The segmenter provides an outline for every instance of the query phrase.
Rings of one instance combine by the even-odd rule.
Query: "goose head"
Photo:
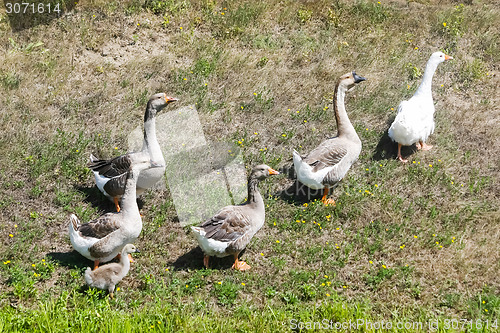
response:
[[[177,98],[168,96],[164,93],[158,93],[151,96],[148,102],[148,109],[155,113],[159,112],[160,111],[169,104],[178,100]]]
[[[367,79],[363,77],[356,74],[354,70],[352,72],[342,75],[339,80],[339,85],[343,85],[348,89],[346,90],[351,90],[355,85],[356,84],[365,80]]]
[[[261,180],[265,179],[271,175],[276,175],[280,174],[279,172],[264,164],[260,164],[262,165],[258,165],[253,168],[251,173],[250,178]]]
[[[135,245],[131,244],[126,244],[122,251],[123,252],[126,254],[135,253],[140,253],[139,249],[136,248]]]
[[[445,54],[442,52],[438,51],[433,53],[430,58],[429,61],[433,62],[437,64],[441,63],[447,60],[453,59],[454,58],[450,56]]]

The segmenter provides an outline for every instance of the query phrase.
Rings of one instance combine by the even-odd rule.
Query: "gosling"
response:
[[[108,290],[110,298],[113,299],[115,287],[128,273],[130,268],[130,264],[129,253],[140,252],[133,244],[128,244],[122,249],[119,263],[112,263],[104,265],[94,270],[88,267],[85,272],[85,280],[88,286],[106,290]]]

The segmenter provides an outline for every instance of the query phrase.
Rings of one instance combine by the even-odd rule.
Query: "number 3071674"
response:
[[[54,4],[48,3],[47,4],[41,3],[30,3],[26,2],[16,3],[12,3],[6,2],[5,5],[7,14],[32,14],[55,13],[60,14],[61,11],[59,3]]]

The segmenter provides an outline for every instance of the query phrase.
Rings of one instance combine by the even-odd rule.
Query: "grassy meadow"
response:
[[[362,325],[338,330],[374,332],[428,332],[430,322],[437,332],[500,332],[500,215],[499,210],[500,138],[500,8],[496,0],[404,0],[232,1],[201,0],[45,1],[60,5],[61,14],[9,14],[6,0],[0,12],[0,332],[181,332],[264,332],[321,330],[305,323],[389,322],[391,327]],[[246,166],[265,163],[277,169],[290,164],[293,148],[304,154],[336,132],[332,99],[338,76],[353,70],[368,79],[346,94],[346,110],[363,143],[362,155],[331,195],[338,204],[325,207],[320,201],[289,202],[276,195],[293,182],[284,176],[272,177],[259,185],[266,202],[266,223],[241,256],[253,267],[247,272],[231,271],[231,260],[215,260],[211,269],[203,268],[202,253],[189,229],[180,226],[169,190],[148,191],[139,199],[144,226],[129,275],[120,283],[112,301],[105,292],[86,288],[82,273],[91,263],[72,250],[67,231],[70,214],[75,213],[83,223],[114,209],[97,189],[87,163],[90,152],[106,158],[127,152],[127,135],[142,122],[148,96],[161,91],[180,99],[164,111],[195,104],[207,141],[235,143],[242,151]],[[441,50],[455,58],[438,66],[433,82],[436,128],[428,142],[434,149],[424,152],[406,146],[402,154],[410,159],[405,165],[396,160],[396,146],[386,135],[400,101],[409,98],[417,88],[431,52]]]

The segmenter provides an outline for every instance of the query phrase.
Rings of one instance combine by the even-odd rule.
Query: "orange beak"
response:
[[[278,175],[281,174],[277,171],[271,168],[270,167],[268,171],[270,175]]]
[[[454,58],[450,56],[445,54],[445,60],[449,60]]]
[[[174,97],[172,97],[165,95],[165,99],[167,103],[178,101],[178,99]]]

